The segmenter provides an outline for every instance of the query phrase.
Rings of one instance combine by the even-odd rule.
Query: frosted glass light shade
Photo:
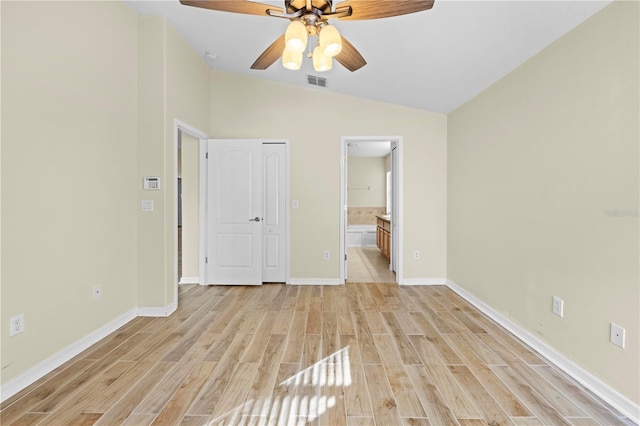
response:
[[[329,71],[332,67],[332,58],[324,54],[322,50],[321,46],[317,46],[313,52],[313,60],[314,70],[318,72]]]
[[[342,39],[336,27],[331,25],[327,25],[320,31],[319,38],[319,44],[322,48],[325,55],[330,57],[334,57],[340,53],[342,49]]]
[[[302,62],[302,52],[294,52],[287,48],[285,48],[283,52],[282,59],[282,63],[284,67],[290,70],[299,70],[301,66]]]
[[[308,36],[306,26],[300,21],[292,21],[288,26],[285,33],[285,40],[286,46],[290,51],[295,52],[302,53],[306,48]]]

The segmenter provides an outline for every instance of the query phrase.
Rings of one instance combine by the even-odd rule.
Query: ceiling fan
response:
[[[366,65],[365,59],[351,43],[339,34],[336,28],[328,23],[329,19],[350,20],[365,20],[389,17],[424,11],[433,7],[434,0],[346,0],[334,5],[332,0],[284,0],[284,9],[270,5],[246,0],[180,0],[180,4],[220,11],[283,18],[291,21],[285,33],[271,44],[254,62],[250,69],[265,70],[281,57],[284,68],[296,70],[301,66],[303,53],[306,49],[308,36],[318,36],[318,45],[309,56],[313,58],[314,68],[317,72],[332,69],[332,58],[352,72]]]

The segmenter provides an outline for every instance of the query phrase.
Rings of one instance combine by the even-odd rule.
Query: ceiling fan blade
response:
[[[351,15],[339,18],[342,20],[361,20],[376,19],[402,15],[418,12],[433,8],[434,0],[399,0],[395,1],[383,0],[347,0],[336,5],[336,10],[340,10],[349,7],[352,9]]]
[[[271,10],[279,14],[283,13],[283,9],[266,4],[243,0],[180,0],[180,3],[184,5],[208,9],[220,11],[246,14],[268,16],[267,10]]]
[[[265,70],[274,63],[277,59],[281,57],[285,46],[285,38],[283,34],[269,46],[256,60],[252,65],[250,69],[261,70]]]
[[[351,43],[342,36],[342,49],[340,53],[334,58],[337,61],[351,72],[355,71],[366,65],[366,61],[363,57]]]

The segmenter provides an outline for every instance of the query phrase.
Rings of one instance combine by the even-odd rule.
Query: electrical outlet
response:
[[[330,251],[326,250],[328,251],[324,251],[324,255],[323,256],[324,260],[329,260],[330,258]]]
[[[10,337],[14,336],[23,332],[24,332],[25,324],[24,315],[25,314],[21,313],[10,318]]]
[[[413,259],[416,260],[420,259],[420,251],[418,250],[414,250],[413,253]]]
[[[611,322],[610,327],[610,342],[624,349],[625,345],[625,329],[622,327]]]
[[[553,313],[562,318],[563,316],[564,305],[564,301],[563,300],[559,298],[554,296],[553,299],[552,305],[552,309]]]
[[[95,300],[101,298],[102,294],[102,290],[101,285],[96,285],[93,289],[93,299]]]

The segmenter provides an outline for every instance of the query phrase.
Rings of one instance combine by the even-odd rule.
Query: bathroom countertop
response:
[[[377,215],[376,217],[386,221],[389,221],[389,223],[391,218],[390,215]]]

